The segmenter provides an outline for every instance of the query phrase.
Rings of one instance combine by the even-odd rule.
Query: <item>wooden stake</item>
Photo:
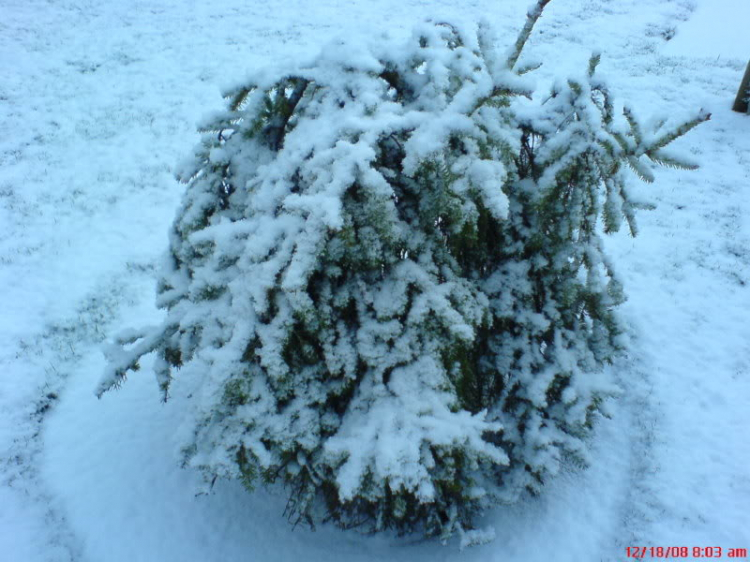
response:
[[[733,106],[733,110],[738,112],[747,113],[749,112],[748,105],[748,97],[750,97],[750,62],[749,62],[742,80]]]

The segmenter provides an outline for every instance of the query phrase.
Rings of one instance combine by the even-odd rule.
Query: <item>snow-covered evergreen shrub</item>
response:
[[[615,310],[624,292],[602,247],[600,231],[616,231],[624,219],[634,235],[636,202],[627,190],[627,168],[651,182],[649,163],[692,168],[663,148],[709,116],[703,113],[678,126],[644,128],[630,109],[616,113],[608,88],[596,73],[598,55],[580,77],[561,81],[548,96],[538,96],[516,61],[546,0],[531,10],[525,27],[507,55],[500,55],[486,23],[473,33],[444,24],[421,26],[404,45],[381,40],[364,49],[332,44],[309,64],[266,70],[226,91],[227,109],[205,120],[203,142],[179,176],[188,186],[171,233],[171,246],[158,288],[158,305],[168,311],[162,326],[124,334],[108,350],[110,364],[97,393],[118,384],[145,353],[156,352],[156,375],[166,400],[172,383],[190,386],[193,405],[186,417],[191,436],[184,448],[186,464],[204,471],[208,479],[236,477],[247,483],[283,481],[289,488],[288,514],[296,521],[332,520],[342,526],[422,532],[445,537],[471,529],[473,515],[490,504],[514,499],[524,490],[536,490],[566,457],[586,461],[584,437],[606,398],[617,390],[602,368],[621,347],[621,330]]]

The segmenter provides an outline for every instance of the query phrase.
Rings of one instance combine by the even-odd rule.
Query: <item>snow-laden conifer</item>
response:
[[[586,461],[585,435],[606,399],[617,391],[603,368],[621,347],[621,328],[615,308],[625,298],[612,263],[602,250],[601,232],[617,231],[624,220],[635,235],[635,210],[642,206],[628,191],[629,173],[653,182],[652,164],[691,168],[695,166],[665,147],[709,116],[701,112],[686,123],[645,127],[630,107],[618,112],[605,82],[597,75],[598,54],[581,76],[560,81],[548,95],[536,94],[519,61],[522,48],[548,0],[542,0],[529,11],[527,23],[507,53],[498,52],[489,24],[468,32],[444,23],[419,26],[405,45],[381,38],[366,47],[332,44],[308,63],[264,70],[226,90],[227,107],[202,122],[203,141],[178,175],[188,188],[171,231],[170,248],[158,287],[158,305],[168,312],[162,325],[120,335],[107,350],[109,365],[97,394],[120,383],[146,353],[156,352],[155,372],[165,401],[173,384],[193,388],[186,417],[190,437],[184,447],[186,464],[204,471],[207,479],[238,478],[247,483],[282,481],[289,489],[288,515],[295,521],[332,520],[342,526],[422,532],[445,537],[472,529],[472,516],[485,507],[537,489],[566,457]]]

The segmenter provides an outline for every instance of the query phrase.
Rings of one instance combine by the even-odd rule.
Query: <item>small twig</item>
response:
[[[545,7],[552,0],[538,0],[537,4],[527,12],[527,20],[516,41],[512,52],[507,61],[507,67],[512,70],[517,62],[526,43],[532,31],[534,26],[541,15]]]

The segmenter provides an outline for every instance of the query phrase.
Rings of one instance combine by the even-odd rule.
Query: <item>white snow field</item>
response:
[[[218,482],[210,495],[194,495],[199,476],[178,466],[172,438],[181,417],[170,403],[162,404],[148,365],[100,401],[92,394],[103,369],[102,343],[120,328],[158,322],[161,312],[153,307],[155,265],[167,245],[167,231],[183,188],[172,177],[172,169],[199,139],[193,125],[204,113],[223,107],[218,88],[255,67],[313,53],[336,35],[403,34],[422,20],[471,22],[486,17],[512,42],[531,0],[349,0],[270,0],[131,0],[0,0],[0,562],[202,562],[241,560],[262,562],[321,561],[625,561],[627,547],[689,547],[720,547],[725,559],[732,548],[750,548],[750,118],[729,111],[750,53],[749,0],[552,0],[536,30],[527,54],[547,60],[537,80],[583,71],[592,49],[604,53],[600,69],[622,101],[628,100],[639,114],[678,117],[704,106],[713,118],[679,141],[680,148],[702,164],[697,172],[659,169],[655,184],[632,184],[657,209],[639,214],[641,235],[633,240],[623,232],[606,240],[630,298],[622,310],[632,329],[631,353],[612,368],[625,391],[592,437],[593,465],[587,470],[570,469],[549,483],[543,495],[491,511],[480,524],[495,529],[495,541],[460,552],[457,539],[447,544],[385,534],[372,537],[328,527],[292,529],[283,517],[284,493],[260,491],[249,495],[238,483]]]
[[[675,36],[665,48],[663,53],[696,57],[746,59],[750,50],[750,35],[747,22],[750,21],[750,2],[738,0],[714,0],[701,2],[689,20],[683,24],[675,27]]]

